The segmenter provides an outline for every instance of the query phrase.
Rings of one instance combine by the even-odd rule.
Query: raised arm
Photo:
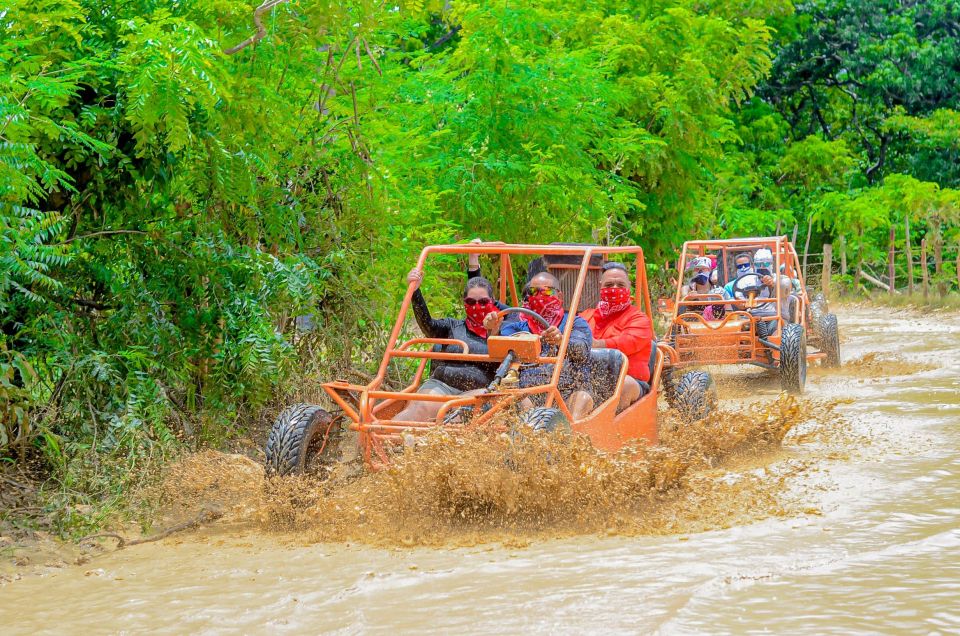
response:
[[[468,263],[466,273],[467,281],[473,278],[482,276],[482,272],[480,266],[478,254],[468,254]],[[502,310],[508,308],[508,305],[502,303],[494,297],[494,300],[498,310]],[[481,243],[482,239],[476,238],[471,241],[471,243]],[[512,316],[507,319],[508,321],[517,320],[516,316]]]
[[[407,275],[407,281],[416,285],[415,290],[411,298],[411,306],[418,325],[425,336],[435,338],[449,338],[451,332],[449,320],[437,320],[432,318],[426,301],[419,287],[422,280],[422,272],[415,268]]]

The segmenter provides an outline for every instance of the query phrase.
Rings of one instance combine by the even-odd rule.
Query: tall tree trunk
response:
[[[840,240],[840,272],[841,276],[847,275],[847,256],[846,241],[845,236],[841,235]]]
[[[806,236],[803,256],[802,271],[804,280],[807,280],[807,267],[809,247],[812,230],[813,217],[811,213],[808,220],[807,234]]]

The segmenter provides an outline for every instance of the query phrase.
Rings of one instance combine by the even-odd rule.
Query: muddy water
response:
[[[519,535],[491,544],[437,548],[377,548],[359,544],[315,543],[309,536],[213,528],[195,535],[129,548],[44,577],[27,577],[0,588],[0,625],[3,633],[217,632],[429,632],[514,633],[519,631],[659,633],[828,632],[960,633],[960,321],[852,309],[840,314],[846,367],[834,375],[811,371],[809,394],[844,400],[834,421],[805,422],[790,433],[780,453],[744,458],[696,477],[688,495],[667,510],[676,518],[654,532],[607,536],[604,532],[547,540]],[[722,384],[731,408],[776,397],[776,380],[751,373],[747,382],[728,377]]]

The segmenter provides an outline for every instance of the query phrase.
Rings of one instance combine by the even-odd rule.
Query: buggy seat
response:
[[[592,349],[590,358],[591,372],[592,394],[597,405],[610,399],[613,395],[620,372],[626,359],[623,353],[615,349]],[[656,341],[651,342],[651,353],[649,365],[651,379],[656,365]],[[638,380],[641,390],[640,398],[649,393],[651,389],[649,383]]]

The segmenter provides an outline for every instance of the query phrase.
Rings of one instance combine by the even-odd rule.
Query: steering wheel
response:
[[[510,313],[519,313],[533,318],[544,328],[550,327],[550,323],[535,311],[526,308],[518,307],[509,307],[497,312],[497,315],[501,318]]]
[[[735,280],[732,286],[735,295],[738,292],[747,298],[752,294],[759,294],[763,288],[760,275],[755,273],[748,273],[738,276]]]

